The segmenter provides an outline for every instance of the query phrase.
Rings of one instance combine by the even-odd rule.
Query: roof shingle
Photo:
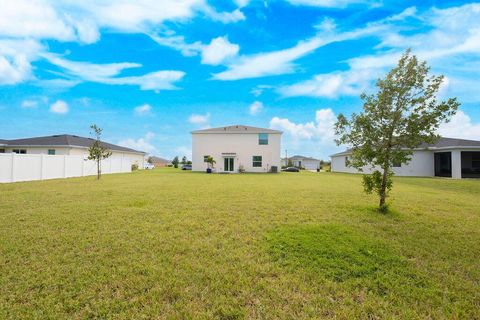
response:
[[[62,134],[64,135],[58,135],[39,137],[28,138],[9,140],[0,140],[0,143],[4,142],[5,145],[12,146],[58,146],[81,147],[86,148],[90,147],[93,143],[95,139],[88,138],[72,135]],[[101,144],[110,150],[117,151],[131,152],[140,153],[145,153],[145,152],[132,149],[101,141]]]

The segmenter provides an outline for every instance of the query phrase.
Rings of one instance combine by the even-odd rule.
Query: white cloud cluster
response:
[[[154,154],[157,152],[157,148],[152,144],[152,141],[155,136],[156,135],[152,132],[147,132],[144,137],[138,138],[139,139],[129,138],[125,139],[118,142],[118,145],[122,146],[136,150],[145,152],[149,154]]]
[[[318,140],[324,142],[332,142],[334,137],[334,125],[336,121],[336,116],[332,109],[328,108],[329,109],[321,109],[316,111],[315,118],[316,120],[304,123],[295,123],[289,120],[290,119],[275,117],[270,120],[270,128],[284,131],[294,139]]]
[[[275,117],[270,120],[270,128],[284,131],[285,137],[282,142],[282,147],[288,149],[290,154],[297,152],[303,153],[308,150],[309,155],[319,156],[324,159],[328,159],[329,155],[339,150],[334,141],[334,125],[336,121],[336,116],[331,108],[317,110],[315,114],[315,120],[302,123],[296,123],[286,118]]]
[[[438,9],[434,8],[420,13],[413,7],[409,8],[398,14],[367,25],[365,29],[359,30],[355,34],[351,32],[344,33],[344,37],[338,34],[333,37],[341,40],[371,34],[379,38],[380,42],[376,47],[378,53],[353,58],[347,61],[349,67],[346,71],[315,75],[312,79],[281,87],[278,91],[285,96],[335,97],[341,95],[356,95],[371,86],[376,79],[381,76],[396,63],[403,52],[408,48],[412,48],[413,52],[421,59],[426,60],[433,66],[434,71],[446,74],[456,85],[450,87],[452,93],[458,93],[465,87],[472,87],[472,80],[478,85],[477,74],[472,68],[465,70],[464,65],[476,65],[480,63],[480,25],[478,18],[480,14],[480,4],[468,4],[462,6],[444,9]],[[401,33],[408,27],[409,33]],[[465,75],[469,78],[464,80]],[[370,32],[377,29],[375,33]],[[350,37],[345,36],[350,33]]]
[[[96,64],[88,62],[71,61],[52,54],[42,54],[43,57],[53,64],[63,69],[67,77],[76,83],[80,81],[87,81],[113,85],[137,85],[143,90],[153,90],[157,92],[161,90],[171,90],[176,89],[173,83],[182,79],[185,74],[183,71],[167,70],[157,71],[139,76],[117,77],[125,69],[142,67],[140,64],[127,62],[122,63],[100,64]]]
[[[453,116],[450,122],[442,124],[438,131],[439,134],[446,137],[467,139],[476,140],[480,140],[480,123],[473,123],[471,117],[461,110],[459,110],[456,115]]]
[[[198,41],[188,44],[183,36],[168,34],[163,36],[152,34],[149,36],[158,44],[169,47],[175,50],[180,51],[183,56],[194,56],[201,55],[201,63],[209,65],[218,65],[226,62],[237,56],[240,49],[239,45],[230,42],[227,36],[218,37],[211,40],[209,44],[204,44]]]
[[[263,103],[259,101],[254,101],[249,107],[249,113],[252,115],[256,115],[260,113],[262,111],[263,107]]]
[[[141,116],[146,115],[147,115],[151,113],[152,107],[148,104],[144,104],[139,106],[138,106],[134,108],[135,115],[136,114]]]
[[[50,107],[50,112],[58,114],[64,114],[68,113],[69,109],[69,107],[67,103],[65,101],[61,100],[57,100],[57,101],[53,103]]]
[[[39,103],[35,100],[25,100],[21,102],[21,107],[25,109],[30,109],[37,108]]]
[[[290,4],[300,6],[300,5],[305,6],[319,7],[336,8],[341,8],[346,7],[353,4],[362,4],[379,5],[381,1],[373,2],[375,1],[359,0],[287,0]]]
[[[192,124],[199,125],[206,125],[208,122],[210,118],[210,113],[208,113],[204,115],[198,114],[193,114],[188,118],[188,122]]]
[[[212,19],[226,23],[239,21],[245,19],[243,14],[238,8],[232,12],[218,12],[208,4],[206,0],[165,0],[161,1],[151,0],[125,0],[119,1],[113,0],[95,1],[89,0],[81,1],[59,0],[20,0],[16,1],[0,0],[0,85],[10,85],[33,79],[31,62],[40,59],[47,49],[40,44],[42,40],[51,39],[63,42],[78,42],[88,44],[99,41],[102,29],[133,33],[133,32],[148,33],[166,21],[180,21],[192,18],[199,13]],[[174,77],[177,81],[180,73],[174,74],[170,71],[166,73],[155,72],[148,75],[112,80],[111,84],[129,84],[138,85],[145,90],[157,90],[173,88],[170,83]],[[89,76],[88,67],[94,67],[96,72],[110,72],[117,75],[116,70],[134,67],[125,63],[102,65],[88,64],[78,65],[81,69],[75,70],[77,74],[82,73],[81,80],[88,81]],[[64,87],[75,85],[78,81],[70,81],[63,79],[52,79],[46,85],[60,85]],[[103,80],[109,77],[104,74]]]

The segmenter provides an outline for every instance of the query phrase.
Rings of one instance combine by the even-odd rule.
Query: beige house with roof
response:
[[[206,160],[210,155],[216,162],[214,168],[216,172],[232,173],[241,171],[262,173],[265,172],[276,172],[280,170],[281,162],[280,154],[281,152],[281,138],[282,132],[276,130],[240,125],[232,125],[223,127],[192,131],[192,171],[205,171],[208,167]]]

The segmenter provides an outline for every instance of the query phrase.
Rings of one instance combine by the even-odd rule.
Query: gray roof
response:
[[[215,128],[211,128],[207,129],[193,131],[191,132],[192,134],[203,133],[213,134],[228,133],[238,134],[239,133],[277,133],[281,135],[282,131],[256,127],[241,125],[230,125],[232,126],[227,126]]]
[[[476,147],[480,148],[480,141],[454,138],[440,137],[436,143],[430,144],[425,143],[421,145],[415,149],[429,149],[446,148],[469,147]],[[344,150],[345,151],[331,155],[331,157],[336,156],[347,155],[351,153],[351,149]]]
[[[170,163],[171,161],[172,160],[168,160],[160,157],[154,156],[150,157],[150,158],[152,162],[163,163]]]
[[[28,138],[9,140],[0,140],[0,141],[4,141],[5,145],[13,147],[30,146],[41,146],[48,147],[52,146],[73,147],[79,147],[86,148],[90,147],[93,143],[95,139],[87,138],[73,135],[61,134],[63,135],[58,135],[39,137]],[[101,144],[102,145],[110,150],[117,151],[140,153],[144,153],[146,152],[138,151],[133,149],[112,144],[102,141]]]
[[[319,161],[321,160],[310,157],[298,155],[295,155],[287,158],[290,160],[308,160]],[[285,160],[285,158],[281,159],[284,160]]]

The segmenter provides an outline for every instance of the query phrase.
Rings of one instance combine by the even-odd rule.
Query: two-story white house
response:
[[[216,162],[214,167],[216,172],[225,172],[230,173],[243,171],[248,172],[275,172],[280,170],[281,160],[280,156],[281,150],[281,138],[282,132],[276,130],[240,125],[232,125],[223,127],[192,131],[192,171],[205,171],[208,166],[207,159],[210,155]]]

